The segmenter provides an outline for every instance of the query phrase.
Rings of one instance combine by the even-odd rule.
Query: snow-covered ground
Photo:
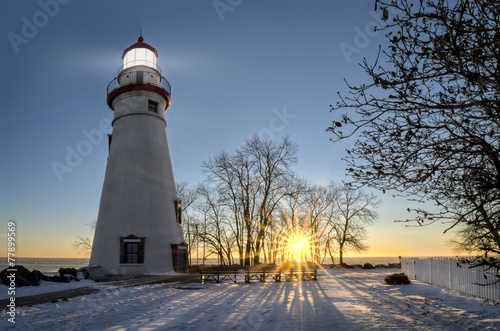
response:
[[[319,281],[291,282],[201,284],[161,284],[119,288],[109,285],[96,285],[103,290],[98,293],[77,297],[65,301],[18,308],[15,325],[10,324],[5,311],[0,312],[0,329],[11,328],[22,330],[316,330],[373,330],[378,329],[471,330],[500,330],[500,304],[471,297],[418,282],[409,285],[389,286],[382,281],[386,274],[397,273],[399,269],[371,270],[360,270],[328,269],[319,272]]]
[[[60,283],[56,282],[40,281],[40,286],[31,286],[19,287],[15,289],[15,297],[21,297],[47,293],[60,291],[78,288],[85,287],[93,286],[97,284],[93,281],[83,279],[78,282],[74,281],[69,283]],[[8,287],[4,285],[0,285],[0,300],[10,298]]]

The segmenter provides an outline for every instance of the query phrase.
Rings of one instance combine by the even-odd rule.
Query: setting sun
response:
[[[308,255],[310,247],[310,243],[308,238],[301,233],[293,233],[287,240],[286,250],[290,258],[298,262],[305,261],[305,257]]]

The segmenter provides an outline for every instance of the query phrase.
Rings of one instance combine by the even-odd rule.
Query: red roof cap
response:
[[[138,48],[145,48],[150,50],[155,53],[156,58],[158,58],[158,54],[156,49],[148,44],[144,42],[144,38],[141,36],[140,35],[137,42],[129,47],[125,49],[122,55],[122,59],[124,58],[126,53],[133,49]]]

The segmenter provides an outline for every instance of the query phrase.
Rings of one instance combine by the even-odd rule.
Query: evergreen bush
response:
[[[408,278],[404,273],[396,273],[389,275],[386,277],[384,279],[385,282],[391,285],[397,285],[406,284],[410,284],[411,282]]]

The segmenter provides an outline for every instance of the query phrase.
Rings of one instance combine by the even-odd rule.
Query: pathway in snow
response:
[[[127,288],[104,287],[102,292],[71,299],[67,302],[50,303],[28,307],[19,308],[14,329],[27,330],[252,330],[350,330],[411,329],[446,330],[467,329],[496,330],[500,328],[500,304],[470,297],[417,282],[410,285],[390,286],[384,284],[383,279],[387,274],[394,273],[398,269],[380,270],[353,270],[329,269],[320,272],[319,281],[298,282],[235,284],[231,283],[217,284],[167,284],[145,285]],[[5,312],[0,312],[0,328],[10,327]]]

